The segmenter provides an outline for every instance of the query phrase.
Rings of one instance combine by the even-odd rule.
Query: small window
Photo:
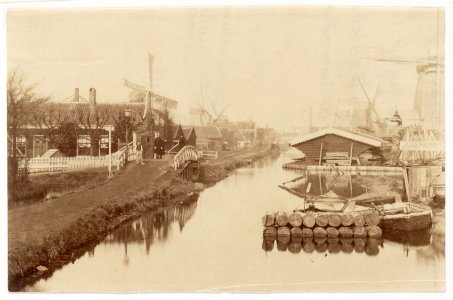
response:
[[[107,135],[102,135],[100,138],[100,148],[103,149],[108,149],[109,147],[109,139]]]
[[[25,157],[26,155],[26,137],[22,135],[18,136],[16,136],[16,142],[17,156],[20,156]]]
[[[39,157],[43,155],[47,150],[47,140],[44,135],[34,135],[33,140],[33,156],[35,157]]]
[[[89,135],[79,135],[77,139],[77,144],[78,150],[77,155],[82,156],[86,155],[90,155],[91,145],[91,139]]]

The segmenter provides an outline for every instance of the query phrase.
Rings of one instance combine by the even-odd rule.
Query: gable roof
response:
[[[193,127],[190,127],[186,128],[182,128],[185,139],[187,140],[192,133],[194,134],[195,132]]]
[[[195,126],[194,128],[197,139],[220,139],[222,138],[222,134],[221,133],[217,127],[212,125],[209,125],[205,126]]]
[[[330,128],[323,129],[319,131],[308,134],[302,137],[297,139],[291,143],[291,147],[326,135],[332,134],[335,135],[352,140],[366,144],[376,147],[381,147],[383,140],[379,138],[361,133],[356,132],[352,132],[330,127]]]
[[[181,126],[179,125],[173,125],[166,128],[165,126],[161,125],[157,126],[154,129],[155,132],[158,132],[160,137],[164,137],[165,135],[165,131],[166,129],[169,130],[169,135],[170,135],[172,140],[179,140],[179,135],[182,133],[184,136],[185,137],[184,131],[183,131]]]

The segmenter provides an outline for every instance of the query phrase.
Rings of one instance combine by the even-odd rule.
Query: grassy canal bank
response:
[[[183,202],[196,200],[200,191],[206,186],[211,185],[227,176],[229,171],[249,164],[267,155],[268,151],[249,151],[201,165],[200,183],[188,182],[179,178],[175,172],[162,162],[151,161],[142,166],[130,165],[116,177],[97,187],[66,194],[46,201],[10,209],[8,213],[8,283],[10,291],[17,291],[41,278],[49,277],[56,270],[73,261],[106,237],[106,235],[125,222],[149,211]]]

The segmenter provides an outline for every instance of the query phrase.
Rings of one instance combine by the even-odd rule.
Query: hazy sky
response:
[[[154,54],[154,92],[180,101],[176,117],[182,123],[192,123],[188,112],[200,99],[200,91],[202,86],[205,105],[210,109],[210,102],[218,109],[228,103],[227,116],[232,120],[254,119],[261,124],[279,127],[306,126],[308,107],[313,104],[317,119],[327,119],[330,112],[346,108],[358,101],[366,101],[356,78],[361,79],[369,93],[373,96],[378,85],[377,108],[383,114],[392,114],[395,108],[410,109],[413,104],[416,80],[415,64],[386,63],[360,58],[378,53],[408,58],[424,57],[436,54],[437,22],[437,9],[316,8],[312,7],[284,8],[235,8],[110,9],[9,11],[7,15],[7,50],[8,70],[18,69],[27,75],[29,81],[39,83],[38,91],[59,100],[71,95],[75,87],[79,87],[81,95],[87,99],[89,87],[96,87],[98,101],[125,102],[130,91],[122,85],[124,78],[144,85],[148,84],[147,52]],[[443,11],[439,17],[443,27]]]

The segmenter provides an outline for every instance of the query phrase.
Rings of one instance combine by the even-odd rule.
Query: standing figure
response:
[[[139,164],[141,165],[145,164],[143,162],[143,147],[141,143],[142,142],[138,142],[136,146],[136,164],[139,165]]]
[[[154,142],[154,153],[156,154],[156,158],[159,159],[160,159],[163,157],[161,156],[165,154],[165,142],[162,138],[158,137],[157,137]]]

